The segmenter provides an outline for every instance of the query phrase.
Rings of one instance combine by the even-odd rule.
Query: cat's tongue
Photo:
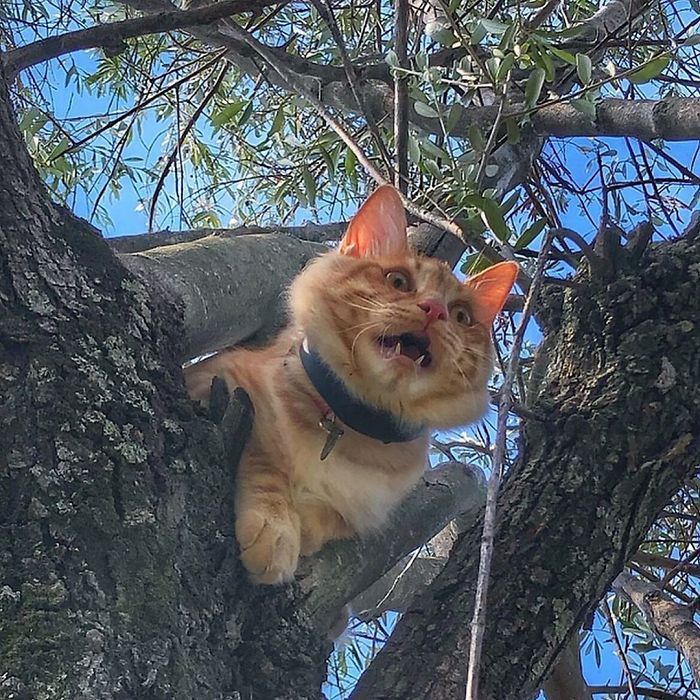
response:
[[[384,355],[390,358],[400,355],[406,357],[415,363],[418,361],[421,367],[427,367],[431,362],[431,356],[428,349],[430,342],[426,334],[422,333],[406,333],[398,335],[386,336],[379,340]]]

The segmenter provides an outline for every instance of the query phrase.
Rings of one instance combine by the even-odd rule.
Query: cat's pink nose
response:
[[[418,303],[418,306],[427,314],[427,323],[429,324],[437,320],[446,320],[448,316],[447,308],[439,299],[428,299]]]

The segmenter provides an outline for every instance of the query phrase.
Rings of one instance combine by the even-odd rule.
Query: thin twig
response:
[[[226,63],[222,69],[209,90],[195,110],[180,134],[174,149],[170,154],[163,168],[156,184],[149,211],[149,220],[148,229],[152,232],[156,211],[157,201],[170,169],[174,162],[187,137],[193,128],[206,107],[216,94],[221,86],[230,68],[230,64]]]
[[[471,626],[470,650],[467,677],[466,700],[479,700],[478,687],[482,648],[486,622],[488,586],[492,559],[495,533],[497,499],[506,456],[506,444],[507,422],[513,402],[512,386],[518,372],[521,351],[526,329],[541,287],[553,236],[550,230],[545,237],[536,264],[535,272],[524,306],[520,323],[514,336],[505,373],[498,410],[498,418],[491,472],[488,483],[474,610]]]
[[[510,72],[509,70],[502,87],[496,115],[492,128],[485,146],[484,151],[475,179],[477,190],[480,190],[482,181],[488,161],[493,149],[502,121],[503,114],[507,100],[508,88],[510,80]],[[494,89],[496,88],[494,83]]]
[[[223,49],[216,53],[213,58],[192,72],[170,83],[157,92],[103,125],[83,138],[75,142],[54,156],[52,160],[55,160],[68,153],[74,152],[99,135],[112,128],[128,117],[142,110],[147,106],[167,93],[194,78],[220,62],[227,52],[227,49]]]
[[[627,680],[628,688],[633,700],[639,700],[633,679],[632,672],[625,652],[619,639],[610,607],[607,600],[604,598],[602,608],[605,616],[611,633],[611,637],[624,670],[625,676]]]
[[[402,194],[406,194],[408,190],[408,83],[407,74],[403,71],[408,67],[407,56],[408,26],[408,0],[395,0],[395,22],[394,37],[395,49],[399,70],[394,73],[394,131],[396,162],[395,184]]]
[[[376,146],[387,167],[391,167],[391,158],[379,131],[377,123],[368,107],[361,90],[358,77],[353,64],[349,56],[345,42],[332,9],[326,0],[311,0],[320,16],[324,19],[339,50],[349,85],[354,97],[364,116]]]

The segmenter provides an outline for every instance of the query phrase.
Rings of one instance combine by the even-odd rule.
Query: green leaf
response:
[[[510,25],[505,23],[494,20],[484,18],[479,21],[479,23],[484,29],[488,33],[498,35],[502,34],[508,29]]]
[[[415,136],[409,133],[408,138],[408,151],[409,157],[412,163],[418,164],[421,158],[421,154],[420,147],[418,141]]]
[[[316,195],[317,189],[316,184],[316,180],[307,167],[304,166],[302,170],[302,177],[304,184],[309,205],[309,206],[314,207],[316,202]]]
[[[459,120],[463,114],[463,107],[458,103],[453,103],[449,109],[445,124],[445,128],[448,135],[451,133],[459,121]]]
[[[355,188],[357,186],[358,178],[356,167],[357,165],[357,159],[355,154],[349,147],[346,152],[344,167],[346,175]]]
[[[461,271],[468,276],[472,276],[490,267],[492,263],[481,253],[476,253],[474,254],[468,255],[461,267]]]
[[[545,218],[540,218],[526,229],[519,237],[514,244],[514,250],[519,250],[526,247],[528,245],[537,237],[546,226],[547,222]]]
[[[482,219],[500,241],[507,241],[510,236],[511,232],[505,221],[503,214],[498,204],[492,199],[473,194],[474,195],[467,195],[464,199],[467,204],[476,208],[481,212]]]
[[[499,240],[506,242],[512,233],[506,223],[499,206],[494,200],[490,199],[484,198],[481,208],[484,220]]]
[[[270,130],[268,134],[268,138],[281,131],[284,125],[285,119],[285,115],[283,107],[279,106],[275,114]]]
[[[545,79],[545,70],[540,67],[536,67],[531,73],[526,83],[525,94],[526,104],[530,107],[535,105],[540,95]]]
[[[330,180],[332,182],[334,181],[335,169],[335,161],[332,155],[326,149],[319,145],[319,151],[324,162],[326,166],[327,173]]]
[[[572,53],[557,48],[553,46],[549,46],[549,51],[555,56],[567,63],[571,65],[576,65],[576,57]]]
[[[582,99],[572,99],[570,102],[571,105],[579,111],[588,116],[591,121],[595,121],[596,117],[596,109],[595,104],[588,100]]]
[[[645,83],[656,77],[666,69],[670,62],[670,56],[663,56],[649,61],[637,70],[630,74],[628,78],[631,82],[637,84]]]
[[[417,101],[414,104],[414,108],[417,114],[423,117],[428,118],[438,118],[438,112],[431,106],[421,102]]]
[[[521,134],[520,127],[516,119],[511,118],[506,120],[505,124],[506,126],[507,140],[509,144],[513,145],[519,143],[521,138]]]
[[[440,159],[448,161],[451,160],[449,154],[445,150],[433,143],[430,139],[427,138],[422,141],[422,145],[424,152],[436,159]]]
[[[241,110],[248,101],[240,100],[229,104],[223,107],[218,111],[212,114],[211,121],[212,126],[216,129],[220,128],[225,124],[231,121]]]
[[[239,117],[237,126],[241,127],[246,124],[250,117],[253,111],[253,103],[251,99]]]
[[[476,124],[471,124],[468,130],[468,136],[473,150],[478,152],[482,152],[485,146],[485,141],[481,132],[479,128]]]
[[[496,82],[500,83],[504,81],[508,73],[511,69],[515,61],[515,55],[512,53],[508,53],[503,60],[500,65],[496,74]]]
[[[578,77],[583,85],[587,85],[590,83],[592,75],[592,63],[590,58],[584,54],[580,53],[576,55],[576,66]]]

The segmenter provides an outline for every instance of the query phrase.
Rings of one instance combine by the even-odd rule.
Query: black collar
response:
[[[306,338],[299,349],[300,358],[307,375],[315,388],[337,418],[347,426],[359,433],[385,443],[404,442],[416,439],[427,426],[405,422],[390,412],[373,407],[355,397],[341,380],[323,360],[315,350],[309,348]]]

